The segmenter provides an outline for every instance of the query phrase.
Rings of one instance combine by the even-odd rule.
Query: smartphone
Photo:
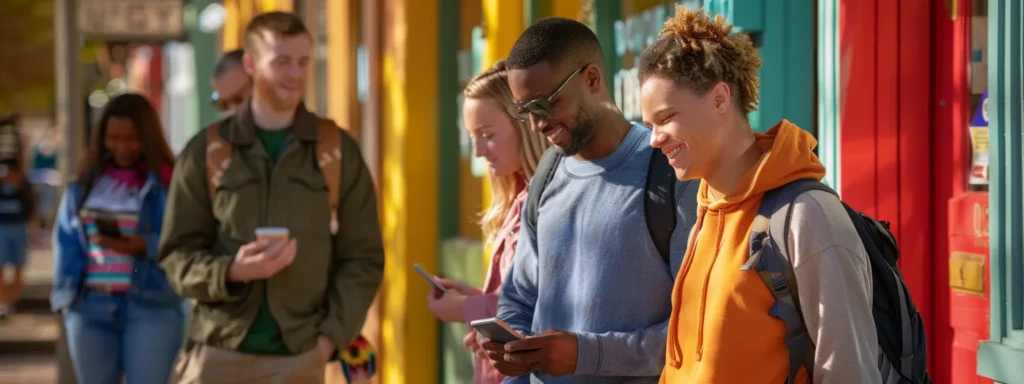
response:
[[[113,237],[117,238],[122,236],[122,234],[117,223],[115,219],[109,218],[98,218],[94,220],[99,233],[104,236]]]
[[[428,273],[417,263],[412,267],[437,290],[441,292],[445,292],[446,288],[435,280],[432,275]]]
[[[489,318],[473,321],[469,324],[480,334],[494,342],[503,344],[524,338],[520,333],[511,328],[507,323],[497,318]]]

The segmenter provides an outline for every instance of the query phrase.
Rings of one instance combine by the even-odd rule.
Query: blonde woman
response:
[[[527,195],[527,186],[548,143],[544,137],[531,131],[528,122],[513,120],[505,111],[505,107],[514,102],[507,81],[507,74],[503,61],[498,61],[494,66],[473,78],[464,89],[463,119],[465,127],[474,140],[474,156],[485,159],[489,165],[492,195],[491,204],[483,213],[481,224],[484,233],[493,250],[484,286],[481,290],[459,281],[437,279],[449,289],[437,298],[434,294],[428,296],[429,309],[441,320],[447,322],[467,322],[496,316],[500,288],[512,262],[519,234],[521,209]],[[464,344],[474,352],[474,383],[500,383],[503,378],[478,352],[475,332],[471,330],[464,340]]]

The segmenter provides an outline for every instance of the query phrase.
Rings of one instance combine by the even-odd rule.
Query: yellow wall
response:
[[[327,79],[320,79],[316,81],[328,81],[328,106],[327,115],[337,123],[346,129],[358,139],[359,129],[357,92],[355,70],[356,63],[354,53],[358,44],[359,18],[354,15],[355,8],[352,0],[329,0],[326,5],[326,10],[329,17],[327,24],[328,32],[328,72]]]
[[[573,19],[578,19],[581,6],[581,0],[552,0],[552,14],[549,16],[556,17],[561,17]]]
[[[438,242],[438,197],[437,116],[433,101],[438,95],[438,83],[434,74],[438,73],[438,0],[386,0],[383,28],[383,164],[382,168],[383,232],[387,260],[383,287],[384,309],[381,327],[382,347],[382,382],[390,384],[406,383],[427,384],[436,382],[438,373],[437,324],[425,306],[429,287],[412,269],[414,262],[429,266],[435,265]]]
[[[293,11],[294,0],[223,0],[221,4],[225,7],[227,16],[221,31],[221,50],[226,51],[241,48],[244,29],[251,18],[260,13],[277,10],[284,11]]]
[[[524,19],[523,15],[524,5],[523,0],[483,0],[483,14],[486,27],[486,47],[482,60],[483,69],[489,67],[496,61],[505,58],[524,28]],[[491,198],[489,175],[483,177],[482,198],[483,206],[489,206]],[[490,246],[486,245],[483,257],[485,269],[490,261]]]

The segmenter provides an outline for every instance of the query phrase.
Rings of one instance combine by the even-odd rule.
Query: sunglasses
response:
[[[554,104],[552,101],[572,78],[590,65],[587,64],[574,71],[563,80],[552,94],[545,98],[540,98],[528,101],[524,103],[516,103],[509,105],[505,108],[507,113],[514,119],[521,121],[528,121],[530,113],[542,119],[549,119],[554,116]]]
[[[223,96],[216,92],[214,92],[211,98],[211,103],[221,111],[226,111],[231,109],[240,105],[245,101],[246,93],[252,85],[252,80],[250,79],[245,85],[238,90],[234,92],[234,94]]]

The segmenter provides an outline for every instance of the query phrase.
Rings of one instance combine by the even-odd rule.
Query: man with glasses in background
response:
[[[244,69],[242,61],[244,54],[243,48],[224,53],[216,63],[211,81],[214,92],[211,97],[211,102],[225,115],[234,114],[238,107],[252,94],[252,78]]]
[[[651,130],[641,124],[628,122],[616,106],[607,86],[606,71],[598,39],[586,25],[570,19],[552,18],[539,21],[519,36],[506,61],[510,88],[517,103],[505,109],[515,119],[530,121],[532,130],[545,135],[553,145],[544,156],[530,185],[516,256],[502,288],[497,317],[527,337],[503,345],[483,340],[482,348],[497,370],[509,377],[505,382],[584,383],[657,383],[664,366],[666,331],[672,305],[670,300],[674,279],[686,250],[687,236],[695,218],[697,183],[677,181],[665,155],[649,145]]]

